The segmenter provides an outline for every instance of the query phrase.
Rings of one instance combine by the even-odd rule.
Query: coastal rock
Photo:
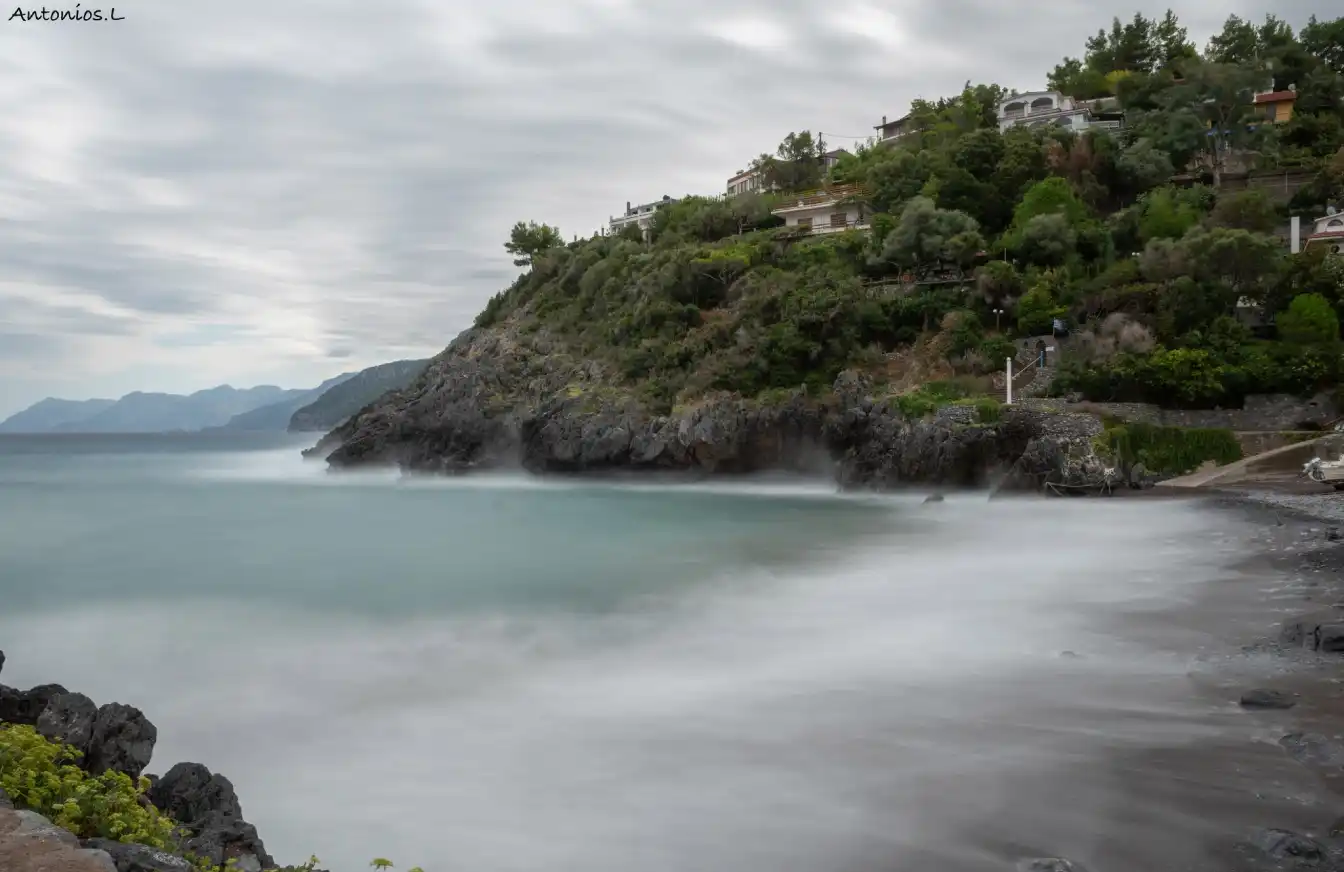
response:
[[[183,858],[166,852],[141,845],[123,843],[105,839],[87,839],[82,844],[86,849],[103,852],[109,857],[116,872],[196,872],[189,861]]]
[[[1238,702],[1243,708],[1287,710],[1295,706],[1296,702],[1290,695],[1281,691],[1265,689],[1253,689],[1243,694]]]
[[[1308,837],[1287,830],[1277,829],[1260,829],[1251,836],[1251,844],[1265,854],[1277,860],[1299,860],[1314,864],[1326,857],[1326,850],[1323,845]]]
[[[566,344],[543,329],[528,333],[513,327],[466,330],[432,361],[412,388],[380,397],[330,433],[319,445],[333,469],[378,464],[397,466],[406,471],[455,474],[476,470],[520,467],[540,474],[662,470],[699,474],[739,474],[765,471],[832,472],[841,487],[883,490],[909,485],[982,486],[1017,463],[1030,442],[1039,440],[1038,451],[1002,486],[1008,489],[1038,489],[1041,481],[1085,483],[1097,477],[1089,440],[1102,426],[1093,416],[1008,407],[995,422],[981,423],[976,408],[952,405],[923,420],[908,419],[889,401],[874,402],[869,379],[852,371],[841,372],[824,400],[797,391],[761,402],[723,393],[707,395],[668,414],[654,414],[631,386],[591,357],[566,353]]]
[[[1284,622],[1280,634],[1280,641],[1287,645],[1301,646],[1316,650],[1321,650],[1322,632],[1325,627],[1339,627],[1344,625],[1344,609],[1333,607],[1297,616]],[[1331,644],[1334,644],[1338,634],[1336,630],[1330,630]]]
[[[0,651],[0,672],[2,672],[5,661],[5,656],[3,651]]]
[[[149,763],[157,737],[157,730],[138,708],[118,703],[110,703],[99,708],[94,722],[84,768],[93,773],[100,773],[110,769],[137,778]]]
[[[204,765],[193,763],[179,763],[172,767],[149,791],[149,799],[159,809],[183,825],[191,835],[184,845],[191,852],[221,865],[233,858],[240,870],[254,872],[274,865],[254,827],[243,819],[241,806],[233,786],[225,776],[211,773]]]
[[[92,700],[82,694],[72,692],[53,696],[36,721],[37,731],[49,740],[71,746],[83,753],[87,753],[93,735],[98,709]]]
[[[28,810],[19,810],[14,813],[18,820],[18,826],[13,830],[13,834],[46,841],[55,842],[73,847],[79,847],[79,840],[74,834],[67,830],[54,824],[39,813]]]
[[[1344,744],[1318,733],[1294,732],[1281,737],[1279,743],[1291,757],[1301,763],[1308,765],[1336,767],[1344,766]]]
[[[26,692],[0,685],[0,722],[36,726],[37,720],[52,698],[69,692],[62,686],[55,683],[33,687]]]
[[[1019,872],[1087,872],[1085,867],[1064,858],[1035,858],[1021,861],[1017,867]]]

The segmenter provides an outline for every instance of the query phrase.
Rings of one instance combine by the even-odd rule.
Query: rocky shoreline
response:
[[[247,822],[231,781],[198,763],[183,762],[170,767],[162,776],[145,775],[150,787],[139,799],[179,825],[184,834],[177,853],[103,838],[80,838],[35,812],[22,808],[0,788],[0,868],[8,872],[196,872],[199,863],[244,872],[260,872],[277,868],[253,825]],[[98,706],[86,696],[52,683],[22,691],[0,684],[0,725],[31,727],[49,741],[69,746],[81,753],[76,764],[92,777],[111,770],[137,780],[149,765],[158,733],[144,713],[134,707],[115,702]],[[0,670],[5,656],[0,652]]]
[[[824,398],[813,397],[800,390],[763,402],[729,394],[711,394],[691,406],[656,415],[626,390],[610,387],[612,377],[594,362],[568,363],[539,337],[469,329],[433,360],[415,385],[382,396],[303,453],[338,470],[390,464],[410,473],[459,474],[475,471],[520,469],[539,474],[678,473],[699,476],[779,472],[829,475],[845,489],[889,490],[913,485],[1039,491],[1051,484],[1064,488],[1096,488],[1107,467],[1093,452],[1091,441],[1102,424],[1091,415],[1004,406],[988,419],[973,405],[947,405],[931,416],[904,414],[895,400],[883,397],[868,377],[853,371],[842,372]]]

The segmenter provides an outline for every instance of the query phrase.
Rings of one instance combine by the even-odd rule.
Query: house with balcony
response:
[[[664,194],[663,199],[640,205],[633,205],[628,201],[623,215],[609,218],[609,225],[611,234],[616,234],[629,225],[638,225],[647,239],[655,214],[659,209],[677,200]]]
[[[778,186],[772,183],[767,184],[763,174],[759,169],[753,169],[741,170],[727,181],[726,192],[728,197],[749,193],[758,193],[773,192],[778,190]],[[846,149],[836,149],[826,152],[822,157],[822,173],[827,173],[844,156],[851,155]]]
[[[911,116],[907,114],[890,122],[886,116],[882,116],[881,124],[875,126],[879,144],[888,144],[896,141],[915,131],[915,128],[911,121]]]
[[[1304,239],[1302,244],[1303,250],[1313,247],[1323,247],[1329,253],[1344,254],[1344,213],[1340,213],[1334,206],[1327,208],[1327,214],[1314,222],[1313,232]]]
[[[1279,124],[1287,123],[1292,118],[1296,97],[1296,87],[1290,86],[1288,90],[1278,91],[1269,90],[1255,94],[1253,98],[1256,114],[1268,122]]]
[[[1080,133],[1089,129],[1117,129],[1122,126],[1122,117],[1115,113],[1102,113],[1089,104],[1076,102],[1068,96],[1052,90],[1015,95],[1002,102],[998,108],[998,119],[1001,132],[1016,126],[1032,127],[1053,125],[1066,128]]]
[[[772,214],[784,218],[786,229],[802,233],[832,233],[846,230],[867,228],[869,213],[862,188],[857,185],[839,185],[822,190],[804,193],[772,210]]]

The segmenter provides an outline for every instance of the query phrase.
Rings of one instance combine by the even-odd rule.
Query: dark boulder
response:
[[[1325,858],[1326,850],[1323,845],[1308,837],[1286,830],[1269,828],[1257,830],[1251,837],[1251,844],[1265,854],[1277,860],[1299,860],[1314,864]]]
[[[157,729],[138,708],[118,703],[110,703],[99,708],[94,723],[84,768],[93,773],[101,773],[107,770],[122,772],[137,779],[150,761],[157,736]]]
[[[38,718],[36,725],[38,732],[49,740],[72,746],[82,753],[87,754],[99,708],[88,697],[78,693],[72,692],[53,696]]]
[[[182,857],[142,845],[122,843],[106,839],[86,839],[81,844],[87,849],[104,851],[110,856],[117,872],[196,872],[192,864]]]
[[[53,697],[69,692],[62,686],[55,683],[33,687],[27,691],[21,691],[0,685],[0,722],[35,726],[39,717]]]
[[[1285,710],[1293,707],[1297,704],[1290,695],[1281,691],[1265,689],[1254,689],[1242,694],[1239,703],[1243,708],[1262,709],[1272,709]]]
[[[266,868],[274,865],[254,827],[243,819],[241,806],[233,786],[226,777],[213,773],[200,763],[178,763],[169,770],[149,790],[149,799],[160,810],[184,826],[190,834],[184,848],[219,865],[235,859],[240,870]]]

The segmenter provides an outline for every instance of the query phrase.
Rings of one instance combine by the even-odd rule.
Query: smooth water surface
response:
[[[359,870],[381,855],[406,868],[541,872],[767,872],[935,868],[945,871],[1010,868],[1015,855],[1070,852],[1083,861],[1160,842],[1196,863],[1204,831],[1157,800],[1136,815],[1116,756],[1208,739],[1211,728],[1187,702],[1189,655],[1128,633],[1129,619],[1188,604],[1239,553],[1228,517],[1165,501],[993,501],[971,494],[924,506],[919,497],[840,497],[828,485],[791,483],[644,487],[502,478],[405,481],[390,473],[336,476],[301,460],[292,437],[181,437],[0,437],[0,640],[7,684],[61,683],[103,701],[138,705],[160,727],[153,772],[187,758],[229,775],[272,854],[289,863],[316,853],[331,870]]]

